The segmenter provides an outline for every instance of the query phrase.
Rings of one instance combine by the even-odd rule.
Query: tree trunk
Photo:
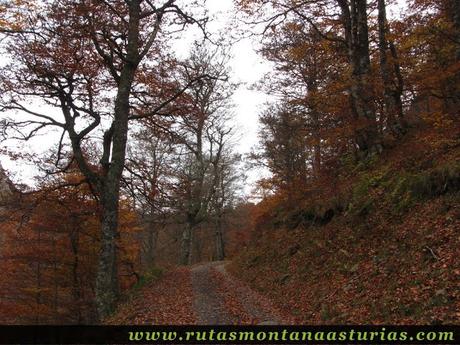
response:
[[[77,324],[81,324],[83,320],[82,315],[81,304],[81,300],[82,294],[78,271],[79,271],[79,229],[75,223],[75,221],[73,218],[73,228],[70,234],[70,240],[72,251],[73,256],[72,267],[72,294],[73,302],[75,306]]]
[[[218,214],[217,217],[216,221],[215,234],[215,242],[216,256],[216,260],[220,261],[224,260],[225,256],[225,251],[223,235],[222,220],[222,214]]]
[[[311,105],[311,116],[313,133],[312,133],[314,141],[313,148],[313,163],[312,161],[313,176],[318,179],[321,174],[321,137],[320,133],[321,125],[319,119],[320,117],[315,105]],[[315,84],[309,89],[316,93],[317,89]]]
[[[154,264],[155,259],[156,241],[157,243],[158,232],[156,229],[155,223],[152,218],[151,220],[150,218],[147,225],[144,251],[145,257],[145,266],[148,268],[152,268]]]
[[[374,97],[371,82],[371,70],[369,48],[367,13],[367,0],[337,0],[342,12],[342,21],[345,32],[345,40],[347,44],[350,66],[352,71],[350,92],[352,111],[357,121],[355,131],[356,143],[360,151],[365,154],[379,153],[382,149],[380,137],[377,128],[374,101]]]
[[[57,233],[53,232],[52,244],[53,258],[53,275],[54,279],[53,284],[54,289],[53,304],[53,309],[54,323],[57,324],[59,323],[59,317],[58,313],[59,307],[59,294],[58,273],[58,265],[57,267],[58,260],[57,256],[56,239],[56,234]]]
[[[316,101],[311,101],[308,105],[310,112],[310,117],[312,124],[312,136],[314,140],[313,147],[313,158],[312,163],[313,175],[316,179],[320,177],[321,169],[321,137],[320,132],[321,128],[320,117]],[[313,55],[310,63],[312,67],[304,77],[307,81],[307,87],[308,93],[315,95],[318,91],[318,75],[316,67],[318,58]],[[315,35],[315,42],[319,42],[320,38]]]
[[[403,117],[403,111],[401,97],[402,87],[395,88],[394,84],[394,80],[391,67],[387,56],[388,48],[388,44],[386,36],[388,28],[387,29],[386,9],[385,0],[378,0],[378,21],[379,43],[380,63],[380,67],[383,84],[384,98],[384,112],[386,116],[388,127],[395,137],[400,138],[404,133],[404,129],[401,121]],[[393,58],[397,58],[397,56],[393,56]],[[396,53],[395,48],[394,51]]]
[[[181,248],[180,259],[180,264],[183,265],[190,265],[191,263],[192,238],[193,226],[191,222],[187,222],[183,231],[182,236]]]
[[[405,121],[403,108],[402,99],[404,88],[404,82],[402,74],[397,51],[394,42],[390,40],[389,45],[392,58],[393,68],[396,81],[395,89],[397,109],[397,115],[399,116],[398,120],[403,129],[403,132],[406,132],[407,128],[407,122]]]
[[[455,55],[457,63],[458,62],[460,62],[460,1],[456,0],[451,0],[452,4],[452,16],[454,27],[455,33],[454,31],[455,36],[456,46]]]
[[[96,296],[95,300],[98,314],[98,319],[102,320],[114,312],[119,291],[119,287],[117,267],[117,254],[116,243],[118,223],[118,192],[113,191],[114,187],[106,191],[102,197],[102,202],[103,206],[101,218],[101,225],[102,229],[101,244],[96,281]]]
[[[101,240],[101,249],[96,280],[96,304],[99,321],[111,314],[115,309],[119,288],[117,269],[117,258],[116,239],[118,235],[118,214],[120,187],[120,181],[124,167],[128,132],[128,125],[130,110],[130,97],[132,85],[139,61],[139,31],[141,7],[139,0],[131,0],[129,4],[129,24],[126,60],[120,75],[114,111],[114,120],[112,126],[112,156],[110,164],[105,162],[105,174],[102,185],[101,202],[102,211],[101,220],[102,233]]]
[[[36,307],[35,318],[35,324],[38,324],[37,325],[41,323],[41,318],[40,309],[42,296],[41,295],[42,282],[41,269],[41,265],[40,258],[37,258],[36,273],[36,286],[37,290],[35,298]],[[38,229],[38,247],[40,251],[41,245],[41,230],[39,226]]]

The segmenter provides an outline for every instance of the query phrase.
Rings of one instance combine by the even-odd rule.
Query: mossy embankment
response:
[[[306,194],[305,199],[297,202],[295,208],[273,203],[263,213],[263,222],[259,219],[251,244],[234,259],[230,269],[232,273],[248,282],[255,288],[271,297],[303,323],[398,323],[411,324],[460,323],[460,138],[453,130],[449,135],[434,133],[418,133],[409,135],[395,147],[388,149],[381,155],[365,161],[355,161],[349,157],[344,157],[339,176],[330,190],[315,197]]]

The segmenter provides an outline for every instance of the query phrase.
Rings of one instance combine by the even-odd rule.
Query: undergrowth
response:
[[[445,163],[437,167],[416,172],[407,170],[395,171],[388,165],[371,169],[372,165],[359,163],[358,167],[352,169],[352,173],[359,171],[352,186],[351,190],[342,190],[337,192],[336,196],[326,200],[314,201],[308,200],[293,207],[287,207],[279,206],[272,210],[272,228],[286,227],[292,229],[299,227],[307,227],[327,224],[336,216],[341,214],[352,217],[359,221],[369,215],[375,207],[385,207],[393,216],[402,216],[418,203],[449,193],[454,193],[460,190],[460,161]]]
[[[415,172],[411,172],[403,171],[395,173],[386,167],[377,171],[373,171],[363,174],[354,187],[350,199],[347,210],[351,215],[360,216],[365,216],[377,205],[382,204],[389,206],[389,210],[395,215],[402,215],[417,203],[422,202],[447,193],[453,193],[460,190],[460,162],[452,162],[425,171]]]
[[[141,289],[145,286],[153,281],[158,280],[163,275],[163,271],[162,269],[157,267],[154,267],[142,274],[139,278],[137,282],[133,287],[132,289],[133,291],[137,291]]]

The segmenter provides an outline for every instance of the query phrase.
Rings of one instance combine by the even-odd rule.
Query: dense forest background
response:
[[[4,275],[0,283],[0,323],[98,323],[113,314],[120,300],[164,271],[205,261],[231,259],[230,272],[290,310],[297,322],[339,323],[343,322],[456,323],[459,319],[460,140],[460,1],[409,0],[399,17],[388,14],[400,7],[387,0],[235,0],[235,25],[224,34],[211,32],[204,5],[198,2],[133,0],[125,1],[46,1],[17,0],[0,2],[1,49],[6,59],[0,70],[0,133],[2,154],[13,160],[32,162],[38,171],[34,184],[12,184],[5,171],[0,168],[0,268]],[[255,87],[272,97],[260,113],[259,145],[244,157],[234,149],[240,137],[232,119],[234,110],[231,98],[237,87],[228,66],[230,45],[245,34],[260,42],[260,54],[274,67]],[[21,150],[20,143],[44,135],[57,140],[52,149],[40,156]],[[191,29],[200,33],[186,58],[176,57],[170,43]],[[261,176],[250,195],[245,195],[245,175],[250,168]]]

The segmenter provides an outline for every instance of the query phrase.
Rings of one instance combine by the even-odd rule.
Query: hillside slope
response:
[[[449,133],[421,132],[410,135],[398,146],[386,151],[383,155],[369,162],[343,166],[343,172],[337,184],[339,188],[333,197],[312,202],[310,198],[300,201],[295,209],[274,206],[263,214],[266,219],[258,221],[251,245],[235,258],[230,268],[231,272],[293,312],[299,323],[389,323],[414,324],[460,323],[460,139],[455,129]]]

